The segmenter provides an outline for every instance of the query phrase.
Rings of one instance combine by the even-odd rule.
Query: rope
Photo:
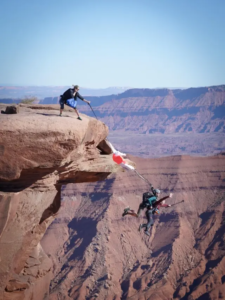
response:
[[[152,184],[142,175],[135,169],[134,168],[134,172],[143,180],[148,184],[149,184],[150,187],[152,187]]]
[[[152,185],[144,176],[139,173],[138,172],[135,168],[134,172],[143,180],[151,187],[152,187]],[[90,107],[96,119],[98,120],[98,119],[90,103],[87,104],[90,106]],[[107,138],[106,139],[107,141]]]
[[[90,106],[90,107],[96,119],[98,120],[98,119],[90,103],[87,104]]]

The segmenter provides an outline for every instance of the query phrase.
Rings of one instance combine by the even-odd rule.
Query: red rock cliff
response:
[[[109,154],[110,150],[104,141],[108,133],[108,128],[101,122],[83,115],[83,121],[77,120],[75,114],[67,111],[63,117],[59,117],[57,111],[48,106],[44,107],[38,106],[31,108],[21,105],[19,114],[10,115],[0,114],[0,299],[48,299],[48,292],[51,275],[51,262],[43,250],[39,242],[60,207],[61,187],[65,183],[88,182],[102,180],[106,178],[115,167]]]
[[[150,238],[138,230],[139,224],[147,222],[143,215],[138,219],[130,216],[122,217],[123,209],[128,206],[136,211],[148,186],[133,173],[126,172],[114,175],[102,182],[88,184],[68,185],[63,192],[63,206],[54,222],[48,229],[42,241],[43,247],[53,260],[54,268],[54,278],[51,283],[50,300],[67,299],[102,299],[106,300],[133,299],[167,300],[171,299],[184,300],[225,299],[225,222],[224,190],[225,186],[225,155],[209,157],[178,156],[155,159],[142,159],[132,157],[139,172],[162,191],[162,197],[167,195],[170,191],[174,193],[173,198],[166,201],[169,205],[184,199],[184,203],[168,208],[161,208],[161,214],[155,217],[155,223],[151,231]]]

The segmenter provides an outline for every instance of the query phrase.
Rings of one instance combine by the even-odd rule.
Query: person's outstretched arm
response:
[[[169,195],[162,198],[157,201],[160,201],[161,202],[168,198],[172,198],[173,194],[171,192]]]
[[[160,202],[159,206],[161,207],[165,207],[166,208],[171,207],[171,205],[165,204],[161,204]]]
[[[156,205],[161,205],[161,204],[164,200],[172,197],[173,195],[171,192],[169,195],[162,198],[156,201],[155,205],[158,206]],[[154,203],[153,206],[154,208]]]
[[[76,98],[77,97],[88,104],[90,104],[90,101],[89,101],[85,99],[77,92],[76,94]]]

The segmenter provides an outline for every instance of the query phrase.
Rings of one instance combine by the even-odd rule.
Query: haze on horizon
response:
[[[33,2],[26,0],[2,0],[0,4],[0,32],[1,36],[0,59],[0,83],[7,85],[50,86],[68,86],[72,84],[78,84],[83,87],[88,88],[128,87],[141,88],[179,87],[183,88],[218,85],[225,83],[225,37],[224,33],[225,23],[225,2],[221,0],[192,0],[188,1],[170,0],[155,1],[151,0],[125,0],[121,1],[87,0],[80,1],[74,0],[67,0],[63,2],[58,0],[41,0]]]

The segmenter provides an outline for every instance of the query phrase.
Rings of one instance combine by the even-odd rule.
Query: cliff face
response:
[[[0,114],[0,253],[0,299],[48,299],[48,292],[52,269],[51,262],[40,245],[40,241],[46,230],[55,217],[61,205],[61,186],[68,183],[91,182],[105,179],[111,172],[115,170],[115,166],[110,156],[110,150],[105,143],[105,139],[108,133],[108,128],[101,122],[83,115],[83,121],[77,120],[74,113],[68,112],[62,117],[58,117],[58,110],[54,110],[49,106],[44,107],[36,106],[29,108],[20,105],[20,113],[12,115]]]
[[[132,173],[124,172],[115,176],[109,174],[118,170],[111,158],[110,151],[105,142],[108,130],[105,124],[83,115],[83,121],[78,121],[72,112],[66,111],[63,118],[58,116],[58,111],[48,106],[38,106],[29,107],[21,106],[19,115],[0,115],[0,289],[0,299],[8,300],[73,299],[127,299],[166,299],[170,298],[179,299],[217,299],[225,297],[224,284],[224,193],[225,164],[223,155],[205,158],[181,156],[149,160],[132,158],[136,163],[137,169],[166,194],[170,191],[175,192],[170,204],[183,199],[185,203],[164,210],[156,220],[150,238],[136,231],[140,222],[145,222],[145,218],[121,217],[123,210],[128,205],[136,210],[147,187],[141,180]],[[108,175],[112,177],[96,184],[91,182],[106,179]]]
[[[179,156],[156,159],[143,159],[132,157],[131,161],[135,161],[138,171],[157,187],[161,189],[163,196],[173,191],[174,196],[166,202],[171,205],[184,199],[184,203],[168,208],[161,208],[161,214],[155,218],[155,223],[150,237],[138,232],[138,224],[147,222],[144,215],[138,219],[131,216],[122,217],[123,209],[128,206],[136,211],[142,198],[142,193],[148,189],[147,185],[138,177],[129,171],[117,174],[102,182],[88,184],[68,185],[63,191],[63,205],[56,219],[48,229],[42,241],[42,245],[54,263],[54,278],[51,284],[50,300],[63,299],[149,299],[154,300],[183,299],[225,299],[224,281],[225,283],[224,253],[225,237],[224,233],[225,201],[224,191],[225,185],[225,156],[221,155],[205,158],[199,157]]]

